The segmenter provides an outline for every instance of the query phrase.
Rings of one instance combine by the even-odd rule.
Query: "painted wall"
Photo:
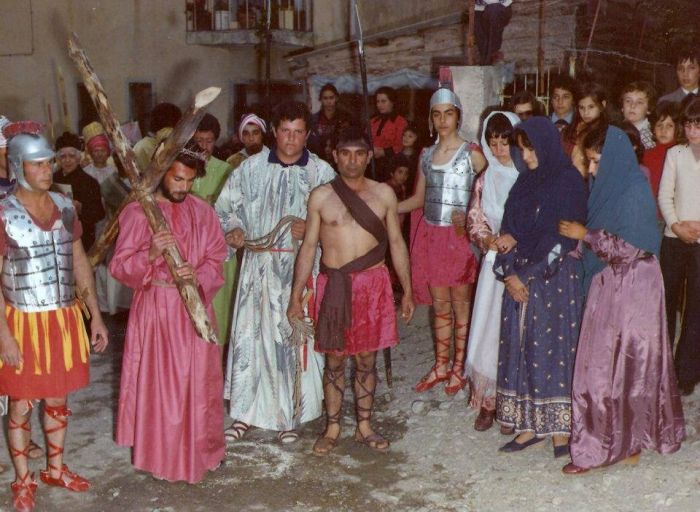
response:
[[[210,112],[217,116],[222,124],[222,133],[227,133],[232,101],[232,83],[257,79],[258,68],[256,54],[252,47],[231,49],[185,44],[185,1],[173,0],[31,0],[2,2],[3,20],[12,20],[13,26],[24,26],[22,31],[0,30],[0,112],[12,119],[29,118],[47,122],[47,104],[51,105],[57,134],[62,131],[57,75],[57,69],[61,69],[66,85],[66,93],[73,131],[78,127],[78,103],[77,84],[80,80],[73,64],[68,57],[66,43],[68,34],[73,31],[78,34],[119,118],[126,121],[129,107],[128,82],[152,82],[156,102],[169,101],[185,107],[197,91],[212,85],[223,87],[222,95],[211,105]],[[281,50],[273,55],[272,73],[273,79],[288,79],[289,75]],[[31,18],[28,8],[31,4]]]

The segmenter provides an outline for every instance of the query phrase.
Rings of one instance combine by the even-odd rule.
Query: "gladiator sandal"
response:
[[[335,424],[340,425],[344,392],[344,388],[340,386],[339,382],[343,381],[345,372],[344,365],[334,368],[325,365],[323,375],[323,383],[324,393],[328,394],[329,391],[337,393],[340,397],[338,406],[336,412],[330,412],[328,408],[328,402],[326,399],[326,429],[322,435],[315,441],[313,448],[313,453],[320,455],[327,455],[337,446],[338,438],[328,437],[324,435],[327,432],[330,425]]]
[[[34,474],[27,471],[24,476],[18,478],[16,481],[11,484],[11,489],[13,496],[13,507],[18,512],[32,512],[35,506],[36,496],[37,484],[34,478]]]
[[[445,393],[450,396],[454,395],[466,386],[467,380],[464,376],[464,369],[466,350],[467,331],[466,330],[468,323],[463,324],[459,324],[455,322],[454,331],[455,344],[454,361],[452,368],[449,373],[450,380],[454,377],[458,382],[452,385],[446,385],[445,389]],[[460,344],[459,341],[464,342],[464,344]],[[465,329],[462,333],[461,329]]]
[[[438,374],[438,369],[447,366],[449,362],[449,351],[452,339],[452,334],[443,338],[435,337],[435,345],[436,361],[428,373],[418,382],[414,388],[416,392],[421,393],[431,389],[441,382],[448,381],[450,377],[450,372],[448,371],[442,376]],[[443,313],[435,313],[433,324],[433,329],[436,334],[442,327],[452,326],[452,312],[451,311]],[[447,356],[441,355],[440,350],[441,347],[447,349]],[[442,320],[446,322],[438,326],[438,320]]]
[[[27,470],[23,476],[17,476],[17,480],[11,484],[11,489],[13,496],[13,505],[15,509],[20,512],[31,512],[34,508],[37,485],[33,475]],[[19,448],[15,446],[11,437],[9,445],[10,453],[13,460],[22,457],[28,459],[31,446],[29,439],[25,442],[23,447]],[[30,423],[30,418],[21,423],[17,423],[11,416],[8,423],[8,430],[22,430],[27,432],[31,432]],[[28,409],[30,412],[33,407],[33,403],[27,399]]]
[[[355,379],[356,410],[357,428],[355,432],[355,441],[368,447],[375,451],[384,452],[388,450],[390,446],[390,442],[382,436],[374,432],[366,436],[361,433],[359,426],[361,422],[370,422],[373,409],[374,396],[376,388],[376,381],[377,377],[376,366],[369,369],[364,369],[356,368]],[[372,377],[374,380],[374,385],[367,386],[367,381]],[[364,399],[368,401],[367,407],[361,404]]]
[[[44,432],[47,438],[47,447],[48,451],[47,466],[45,470],[40,471],[40,478],[42,482],[50,486],[61,487],[76,492],[88,491],[90,485],[89,481],[82,477],[70,471],[67,465],[63,464],[59,467],[50,463],[52,458],[61,457],[64,452],[63,447],[53,443],[50,434],[66,429],[68,422],[67,418],[73,413],[70,410],[65,404],[61,406],[50,406],[45,404]],[[46,428],[46,421],[49,417],[56,421],[59,425],[53,428]],[[60,471],[59,477],[55,478],[51,476],[50,470]]]

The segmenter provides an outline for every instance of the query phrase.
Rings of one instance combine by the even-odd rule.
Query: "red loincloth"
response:
[[[351,327],[345,329],[345,350],[324,350],[319,347],[318,340],[315,344],[315,351],[337,355],[352,355],[362,352],[371,352],[398,345],[398,336],[393,293],[387,266],[378,267],[349,274],[352,285],[352,299],[351,304],[352,312]],[[328,279],[327,275],[321,274],[317,278],[316,301],[316,311],[319,311]]]

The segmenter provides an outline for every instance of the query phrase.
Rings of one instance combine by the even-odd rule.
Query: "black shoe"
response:
[[[517,437],[511,441],[499,448],[500,452],[508,453],[517,452],[525,449],[544,440],[544,438],[539,438],[535,437],[523,443],[519,443],[516,441]]]
[[[569,447],[568,443],[564,445],[554,446],[553,447],[554,458],[558,458],[566,456],[569,456],[570,452],[569,451]]]
[[[688,396],[694,393],[695,384],[694,383],[684,382],[679,382],[678,384],[678,388],[681,395],[682,396]]]

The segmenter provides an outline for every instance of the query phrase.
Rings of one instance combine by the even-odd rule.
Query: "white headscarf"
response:
[[[5,126],[11,123],[10,122],[5,116],[0,115],[0,148],[8,147],[7,146],[7,138],[3,135],[2,131]]]
[[[501,164],[492,153],[486,137],[486,128],[491,117],[498,113],[504,114],[514,128],[520,121],[517,115],[511,112],[501,111],[495,111],[490,113],[484,121],[481,142],[484,155],[488,163],[488,167],[485,172],[482,196],[482,206],[493,233],[497,234],[500,230],[504,210],[504,206],[510,190],[517,179],[519,174],[514,164],[506,165]]]
[[[256,125],[260,128],[263,133],[266,133],[266,125],[265,121],[254,113],[251,113],[244,116],[241,120],[238,131],[239,140],[242,141],[243,137],[243,133],[244,129],[247,124],[252,124]]]

